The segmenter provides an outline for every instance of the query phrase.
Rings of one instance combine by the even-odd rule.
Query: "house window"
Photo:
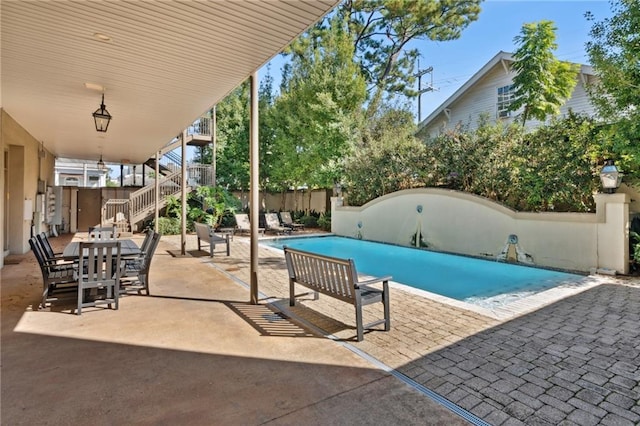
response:
[[[78,186],[78,178],[74,177],[66,177],[65,180],[65,185],[70,186]]]
[[[511,111],[507,110],[515,98],[515,88],[513,84],[497,88],[497,118],[506,118],[511,116]]]

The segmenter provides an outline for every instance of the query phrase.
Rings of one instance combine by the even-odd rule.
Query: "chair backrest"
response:
[[[46,258],[50,258],[55,257],[55,254],[46,235],[47,234],[43,232],[37,235],[36,234],[36,238]]]
[[[89,241],[109,241],[116,240],[117,236],[116,226],[96,226],[94,227],[90,227],[88,232],[89,236]]]
[[[92,242],[81,242],[79,246],[79,253],[81,253],[81,266],[80,270],[83,271],[80,278],[81,282],[87,284],[112,284],[120,279],[121,273],[121,264],[120,260],[121,252],[121,243],[118,241],[94,241]]]
[[[46,258],[38,241],[36,237],[31,237],[29,240],[29,244],[35,256],[42,271],[45,273],[46,267]]]
[[[161,234],[152,230],[148,232],[152,235],[151,236],[150,241],[148,245],[147,250],[145,250],[141,268],[139,273],[144,274],[148,273],[152,259],[158,245],[161,235]]]
[[[280,212],[280,218],[283,224],[293,224],[293,221],[289,211],[286,212],[282,211],[284,212]]]
[[[273,228],[278,228],[281,226],[278,217],[276,213],[266,213],[265,216],[266,223],[268,227]]]
[[[153,235],[156,232],[150,228],[146,233],[145,237],[142,244],[140,248],[141,252],[144,253],[149,249],[149,245],[151,242]]]
[[[194,226],[198,238],[208,243],[209,241],[209,237],[211,236],[212,232],[211,227],[210,229],[209,225],[196,222],[194,222]]]
[[[236,220],[237,226],[239,229],[246,230],[250,230],[250,222],[249,217],[248,215],[243,213],[244,214],[236,214],[234,215]]]

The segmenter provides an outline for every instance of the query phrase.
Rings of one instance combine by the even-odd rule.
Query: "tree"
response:
[[[249,96],[248,81],[244,83],[232,92],[216,106],[217,124],[217,174],[216,179],[218,185],[229,190],[248,191],[250,178],[249,170]],[[210,152],[204,156],[205,161],[210,161]]]
[[[528,23],[523,25],[520,35],[514,38],[515,43],[519,46],[514,54],[515,61],[512,66],[513,70],[517,73],[513,80],[515,99],[509,106],[508,111],[517,111],[523,108],[521,116],[523,127],[528,119],[533,118],[544,122],[549,115],[558,115],[561,107],[570,96],[577,82],[576,78],[580,65],[558,60],[552,52],[557,48],[555,32],[556,28],[552,21],[543,20],[538,23]]]
[[[626,179],[640,170],[640,17],[640,0],[617,0],[611,2],[613,16],[600,22],[594,22],[590,34],[592,40],[586,43],[586,49],[593,67],[598,77],[597,81],[589,87],[589,93],[601,117],[607,121],[606,132],[601,140],[600,151],[600,159],[615,157],[625,172]],[[586,18],[593,21],[593,16],[587,12]]]
[[[481,0],[433,0],[427,1],[405,0],[347,0],[340,6],[338,13],[347,18],[356,56],[367,81],[370,94],[367,115],[372,116],[377,110],[385,94],[390,97],[397,95],[417,96],[413,88],[415,80],[414,73],[418,50],[414,48],[408,48],[409,43],[416,40],[426,39],[434,41],[447,41],[459,38],[463,29],[478,18]]]
[[[291,64],[286,70],[280,96],[274,104],[273,129],[275,134],[272,148],[270,181],[279,183],[283,190],[292,187],[330,187],[340,174],[342,161],[350,152],[359,128],[359,115],[366,96],[365,82],[353,57],[353,46],[347,31],[347,24],[338,16],[334,14],[327,29],[320,31],[311,31],[295,40],[288,51],[291,56]]]
[[[598,76],[599,80],[592,88],[591,95],[602,116],[608,119],[640,114],[640,0],[618,0],[610,2],[615,16],[593,24],[590,34],[593,40],[586,43],[586,49],[592,65]],[[586,18],[593,21],[593,16],[588,13]]]

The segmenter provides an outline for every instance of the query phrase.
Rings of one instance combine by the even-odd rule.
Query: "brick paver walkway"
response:
[[[261,247],[258,280],[261,293],[276,300],[275,306],[344,340],[493,425],[539,424],[562,425],[625,425],[640,424],[640,288],[639,282],[615,280],[554,303],[538,310],[508,321],[500,321],[407,293],[394,287],[391,291],[392,330],[388,332],[376,331],[367,333],[363,342],[355,342],[355,323],[353,307],[324,296],[317,301],[306,301],[290,310],[288,304],[288,281],[283,257],[280,253]],[[237,236],[233,243],[231,257],[216,255],[213,260],[215,266],[245,282],[249,283],[249,245]],[[380,316],[379,308],[368,306],[364,316]],[[188,240],[187,247],[195,247],[195,242]]]

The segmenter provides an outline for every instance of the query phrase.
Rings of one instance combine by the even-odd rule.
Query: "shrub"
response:
[[[322,214],[318,220],[317,223],[320,228],[325,231],[331,231],[331,216],[330,212],[327,212]]]
[[[159,217],[158,220],[158,232],[162,235],[176,235],[181,233],[181,223],[179,218]]]
[[[318,226],[318,218],[315,216],[307,214],[303,216],[300,220],[300,221],[305,227],[314,228]]]
[[[361,205],[386,193],[403,189],[431,186],[449,188],[482,196],[520,211],[588,212],[594,209],[592,194],[598,187],[598,171],[602,163],[602,140],[607,138],[604,128],[596,126],[594,120],[585,116],[569,113],[567,117],[555,120],[528,133],[519,125],[492,124],[485,118],[481,119],[478,128],[472,131],[461,125],[419,145],[407,140],[394,147],[374,143],[349,158],[345,168],[347,198],[350,205]]]

